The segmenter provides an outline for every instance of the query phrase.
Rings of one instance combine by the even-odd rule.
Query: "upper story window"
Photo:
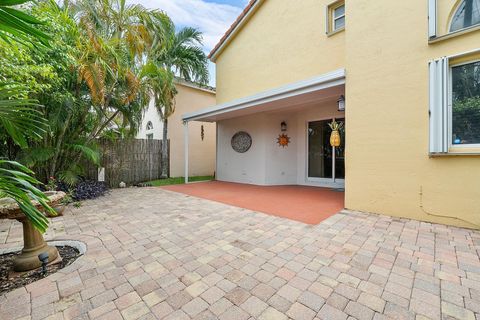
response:
[[[480,24],[480,0],[463,0],[458,7],[453,17],[450,27],[450,32],[452,32],[467,28],[475,25]]]
[[[335,31],[341,29],[345,27],[345,5],[343,4],[333,10],[333,31]]]
[[[454,66],[451,67],[451,92],[450,96],[451,102],[451,110],[452,124],[451,141],[452,145],[471,145],[473,144],[480,145],[480,61],[476,61]]]
[[[333,3],[327,6],[326,23],[326,30],[327,34],[331,34],[344,29],[345,27],[345,4],[344,0],[340,0]]]
[[[148,121],[146,126],[146,130],[150,130],[153,129],[153,125],[151,121]]]

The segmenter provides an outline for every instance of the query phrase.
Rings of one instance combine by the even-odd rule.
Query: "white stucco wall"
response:
[[[138,132],[136,136],[137,139],[146,139],[148,134],[153,133],[153,139],[161,140],[163,132],[163,125],[160,117],[153,103],[153,98],[149,104],[148,108],[145,112],[143,119]],[[148,130],[146,129],[148,121],[151,121],[153,125],[153,130]]]
[[[266,175],[266,179],[265,183],[268,185],[283,185],[296,184],[297,174],[297,168],[296,164],[297,160],[297,154],[296,154],[299,144],[297,125],[295,118],[296,115],[291,113],[274,113],[270,114],[267,114],[267,120],[265,123],[265,131],[266,137],[265,141],[266,155],[265,165]],[[277,139],[280,133],[286,133],[290,138],[290,144],[286,147],[278,146]],[[287,123],[287,132],[281,132],[281,124],[283,120]]]
[[[217,156],[217,180],[262,185],[290,185],[294,184],[305,185],[321,185],[317,182],[307,180],[307,127],[309,121],[321,120],[344,117],[344,112],[337,111],[336,101],[327,102],[289,111],[263,113],[220,121],[217,124],[218,135]],[[231,138],[237,131],[247,131],[251,136],[253,141],[250,150],[243,154],[235,152],[231,146]],[[287,135],[291,138],[288,147],[283,148],[277,144],[277,137],[282,133],[280,127],[282,120],[287,123]]]
[[[265,169],[265,151],[266,129],[263,127],[267,119],[265,113],[260,115],[236,118],[217,122],[217,180],[244,183],[263,185],[266,183],[265,178],[266,174]],[[231,138],[237,131],[244,131],[250,134],[252,141],[251,149],[244,153],[238,153],[231,148]]]

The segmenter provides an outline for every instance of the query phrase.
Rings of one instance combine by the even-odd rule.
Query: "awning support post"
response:
[[[184,178],[185,183],[186,185],[189,181],[189,134],[188,121],[184,121],[184,162],[184,172]]]

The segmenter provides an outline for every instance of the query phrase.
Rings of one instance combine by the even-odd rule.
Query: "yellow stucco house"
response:
[[[215,89],[210,87],[202,86],[192,82],[186,81],[180,78],[175,78],[175,85],[177,92],[175,99],[175,112],[169,117],[168,130],[168,139],[170,143],[169,174],[172,177],[181,177],[184,173],[184,159],[185,151],[182,120],[182,114],[199,110],[209,106],[215,103]],[[209,176],[214,175],[215,169],[215,149],[216,141],[215,124],[202,122],[197,122],[192,125],[189,134],[190,176]],[[142,119],[142,122],[136,136],[137,139],[157,139],[161,140],[163,136],[163,123],[154,105],[153,98],[150,103]]]
[[[351,0],[253,0],[209,55],[217,69],[217,105],[183,115],[186,131],[193,120],[215,122],[217,127],[216,171],[218,180],[264,185],[293,184],[345,188],[345,207],[351,209],[468,227],[480,228],[480,0],[413,0],[391,1]],[[335,149],[329,145],[330,130],[328,124],[334,119],[345,124],[341,146]],[[281,133],[291,138],[288,146],[278,146],[277,139]]]

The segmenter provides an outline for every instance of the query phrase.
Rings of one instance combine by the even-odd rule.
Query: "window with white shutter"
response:
[[[429,151],[430,155],[453,153],[480,154],[480,48],[466,53],[434,60],[429,63]]]

